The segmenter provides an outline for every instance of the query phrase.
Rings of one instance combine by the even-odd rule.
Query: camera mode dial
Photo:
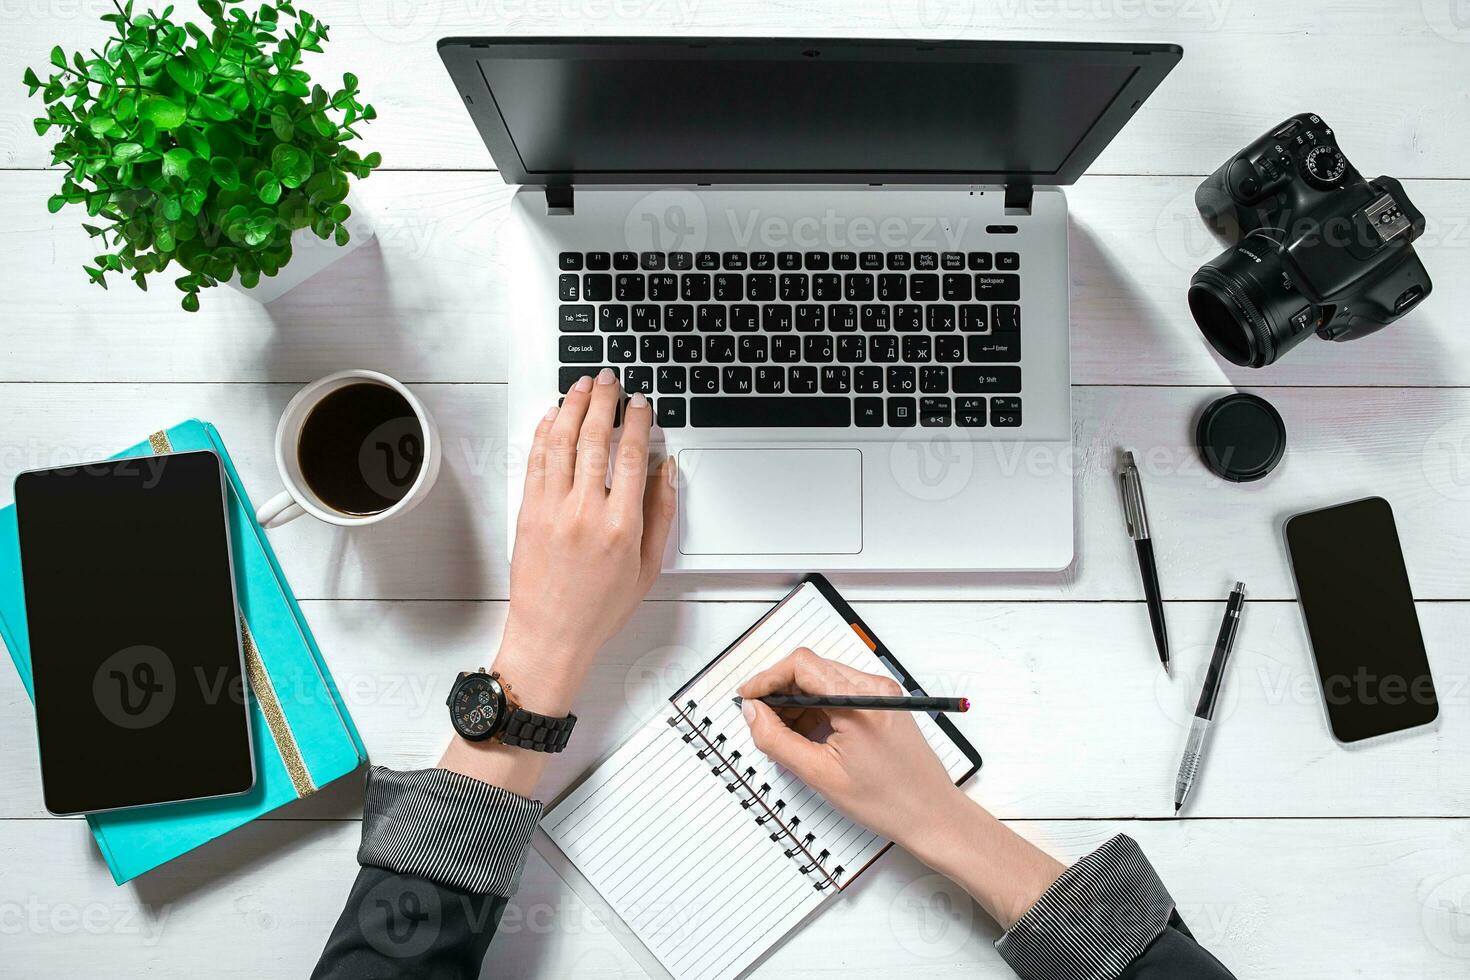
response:
[[[1314,186],[1325,190],[1334,188],[1339,185],[1347,171],[1347,161],[1338,149],[1330,144],[1320,144],[1308,151],[1302,161],[1303,176]]]

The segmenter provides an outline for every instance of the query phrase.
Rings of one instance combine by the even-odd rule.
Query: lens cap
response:
[[[1230,482],[1250,482],[1263,478],[1275,468],[1284,454],[1287,435],[1282,418],[1273,406],[1259,396],[1245,393],[1236,393],[1221,398],[1208,405],[1199,419],[1196,430],[1196,444],[1202,460],[1210,471]]]

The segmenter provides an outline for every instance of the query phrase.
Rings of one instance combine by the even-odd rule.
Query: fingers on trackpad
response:
[[[679,551],[684,554],[856,554],[862,550],[862,455],[860,449],[686,449],[678,454],[681,488],[679,498]]]

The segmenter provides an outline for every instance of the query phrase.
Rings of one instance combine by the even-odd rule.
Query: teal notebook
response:
[[[229,517],[248,683],[256,773],[256,786],[245,795],[108,812],[86,817],[116,883],[121,884],[243,824],[357,770],[367,759],[366,751],[275,556],[217,430],[208,423],[191,419],[117,455],[122,458],[160,452],[211,449],[221,458],[230,486]],[[30,696],[34,698],[14,506],[0,508],[0,635]]]

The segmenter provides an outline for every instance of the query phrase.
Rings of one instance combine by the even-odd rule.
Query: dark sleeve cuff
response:
[[[1174,907],[1173,900],[1136,843],[1125,835],[1117,835],[1067,870],[996,944],[997,950],[1022,980],[1116,980],[1164,930]]]
[[[543,811],[540,803],[461,774],[438,768],[402,772],[380,767],[370,769],[364,807],[364,827],[358,858],[360,865],[382,868],[396,873],[416,875],[465,892],[509,897],[516,891],[530,839]]]

